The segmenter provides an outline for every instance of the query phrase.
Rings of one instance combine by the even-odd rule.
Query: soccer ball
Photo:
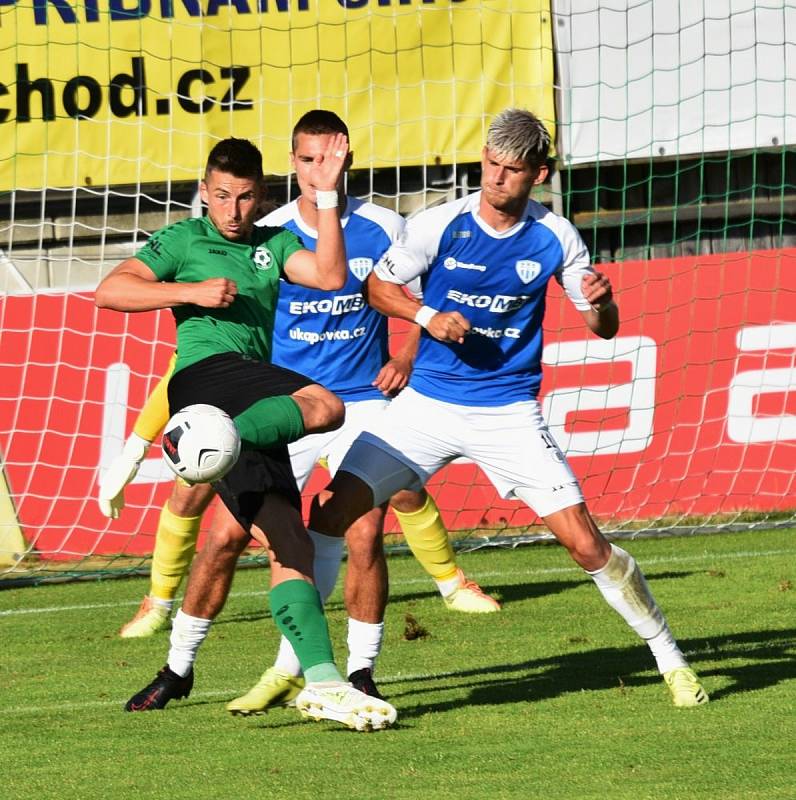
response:
[[[223,410],[209,404],[195,404],[183,408],[171,417],[163,430],[162,447],[164,460],[175,474],[192,484],[213,482],[221,479],[235,464],[240,454],[241,443],[239,433],[233,421]]]

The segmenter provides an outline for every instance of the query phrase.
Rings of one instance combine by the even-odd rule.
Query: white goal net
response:
[[[98,477],[119,449],[174,348],[174,324],[168,312],[125,315],[95,309],[92,292],[103,274],[164,225],[201,212],[195,189],[211,144],[229,135],[249,137],[264,153],[271,197],[278,204],[292,197],[288,163],[290,129],[299,115],[316,106],[337,111],[350,125],[354,163],[348,190],[406,214],[477,189],[484,132],[495,113],[511,105],[531,108],[547,123],[558,144],[559,169],[536,198],[574,220],[618,291],[623,325],[615,341],[596,341],[553,286],[545,323],[543,409],[582,483],[591,509],[609,531],[633,535],[652,529],[697,530],[794,522],[796,449],[796,218],[793,46],[796,11],[786,3],[740,2],[721,14],[684,2],[663,20],[659,3],[550,2],[546,0],[99,0],[11,0],[0,4],[0,455],[0,579],[14,581],[136,570],[146,565],[170,479],[155,445],[127,494],[127,507],[118,521],[105,520],[96,505]],[[451,531],[471,542],[515,541],[538,530],[533,511],[500,498],[473,465],[457,462],[429,484]],[[307,494],[323,484],[320,472]]]

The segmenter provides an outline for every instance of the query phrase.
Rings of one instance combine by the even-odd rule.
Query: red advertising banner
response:
[[[720,515],[741,510],[769,511],[796,507],[796,248],[605,265],[618,297],[622,321],[619,337],[607,342],[593,337],[555,283],[549,288],[544,357],[545,371],[541,400],[551,429],[570,459],[594,514],[607,522]],[[33,548],[47,557],[76,558],[94,554],[150,552],[160,509],[172,481],[156,443],[126,494],[127,506],[118,521],[108,521],[95,504],[99,472],[118,452],[151,388],[165,368],[174,343],[174,325],[169,311],[129,315],[95,309],[90,293],[9,296],[0,300],[0,452],[20,523]],[[502,501],[475,466],[457,462],[436,475],[429,485],[451,529],[529,525],[537,521],[534,513],[516,501]],[[308,496],[325,481],[321,473],[308,486]]]

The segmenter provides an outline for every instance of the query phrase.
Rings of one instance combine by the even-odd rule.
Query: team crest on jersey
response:
[[[270,251],[264,247],[262,248],[257,248],[253,254],[253,260],[257,269],[262,270],[267,270],[270,266],[272,258]]]
[[[541,270],[541,263],[531,260],[520,260],[516,262],[515,267],[517,273],[520,279],[526,284],[532,282],[539,274]]]
[[[349,259],[349,268],[358,280],[364,281],[373,269],[373,261],[371,258],[363,257]]]

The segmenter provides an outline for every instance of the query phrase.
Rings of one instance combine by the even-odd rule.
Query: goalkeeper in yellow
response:
[[[365,304],[361,288],[373,265],[403,231],[404,219],[394,212],[341,194],[340,209],[349,269],[345,287],[332,293],[281,281],[273,345],[273,363],[307,374],[346,401],[346,422],[339,430],[307,436],[288,446],[299,489],[304,487],[319,460],[334,473],[353,439],[379,419],[390,397],[406,386],[421,329],[415,325],[402,349],[390,358],[387,347],[387,319]],[[349,648],[348,677],[354,686],[374,696],[380,696],[373,680],[373,666],[381,645],[387,590],[387,573],[382,546],[374,547],[373,531],[383,525],[385,507],[377,508],[356,522],[346,535],[349,557],[345,592],[349,618]],[[153,556],[150,593],[145,597],[137,614],[119,633],[124,637],[148,636],[167,625],[176,592],[194,554],[202,514],[214,494],[210,485],[182,486],[178,481],[162,511]],[[392,498],[392,505],[411,551],[434,580],[448,609],[472,613],[496,612],[501,606],[459,571],[447,533],[433,500],[427,494],[405,491]],[[304,115],[294,128],[291,157],[301,194],[298,199],[268,215],[261,224],[288,228],[312,251],[317,241],[318,209],[310,170],[335,134],[348,134],[343,121],[331,112],[317,110]],[[123,451],[103,478],[98,499],[104,514],[114,518],[122,508],[124,487],[134,476],[141,460],[167,420],[166,390],[170,369],[154,390],[138,418]],[[302,687],[301,670],[288,641],[283,638],[277,660],[251,692],[227,706],[234,713],[256,713],[275,703],[291,699]],[[336,584],[344,540],[310,532],[315,545],[314,578],[324,600]]]

